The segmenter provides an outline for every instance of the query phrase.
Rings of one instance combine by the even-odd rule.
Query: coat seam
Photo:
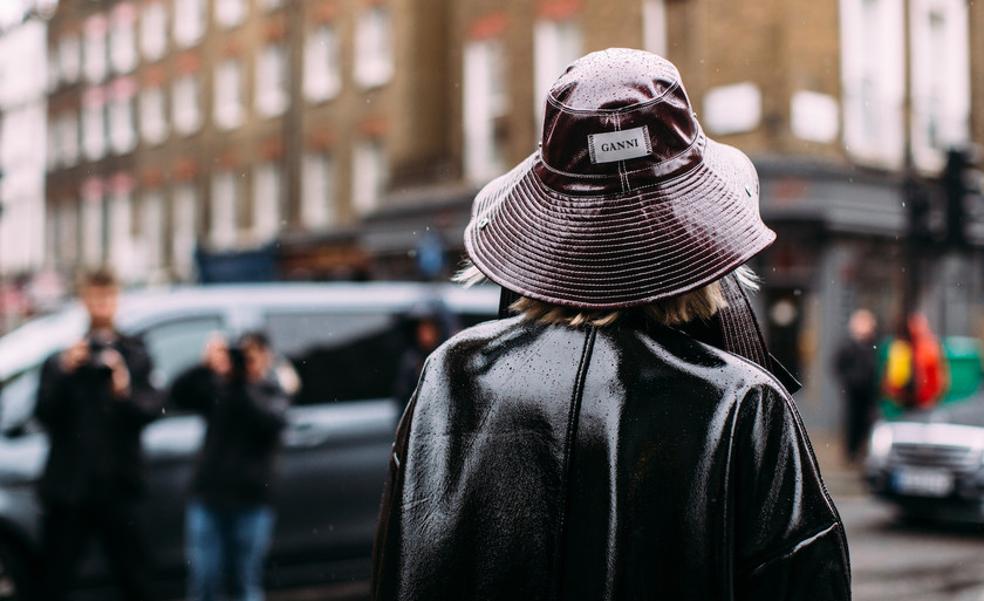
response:
[[[563,506],[558,518],[555,549],[555,593],[554,598],[558,600],[563,599],[563,587],[564,565],[563,549],[566,536],[566,522],[567,514],[570,508],[569,481],[578,421],[587,369],[590,359],[597,330],[593,327],[587,331],[578,365],[571,400],[565,439],[564,455],[561,476],[561,484],[560,488]]]

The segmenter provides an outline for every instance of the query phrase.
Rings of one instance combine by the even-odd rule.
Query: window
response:
[[[282,193],[281,173],[278,164],[271,162],[259,164],[254,170],[253,185],[253,234],[255,240],[265,242],[275,237],[280,228]]]
[[[265,116],[273,116],[281,114],[286,108],[288,103],[287,64],[286,50],[281,43],[270,43],[262,48],[257,58],[256,77],[256,106],[259,113]]]
[[[330,25],[323,25],[309,33],[305,46],[303,84],[305,97],[310,101],[315,102],[323,101],[333,97],[339,92],[341,85],[339,40],[336,29]]]
[[[141,199],[139,209],[139,243],[137,247],[143,256],[140,261],[151,274],[158,273],[164,266],[165,262],[163,233],[165,225],[164,201],[162,192],[156,189],[144,192]]]
[[[133,278],[139,267],[135,262],[133,239],[133,203],[132,184],[117,185],[118,189],[113,191],[110,196],[108,210],[108,225],[109,259],[111,264],[118,274],[125,280],[129,280]]]
[[[120,3],[114,9],[112,15],[112,24],[110,32],[110,61],[114,70],[118,73],[128,73],[136,67],[137,61],[135,22],[136,14],[133,5],[126,3]]]
[[[849,153],[862,162],[893,167],[901,166],[904,143],[902,112],[904,93],[904,44],[902,4],[892,0],[841,0],[841,62],[844,120],[844,143]]]
[[[97,160],[103,157],[106,151],[106,133],[104,116],[105,110],[105,91],[101,88],[90,88],[83,94],[82,105],[82,150],[86,160]]]
[[[107,22],[105,16],[95,15],[85,20],[84,27],[83,71],[88,82],[97,83],[103,80],[107,73],[107,48],[106,44]]]
[[[214,117],[216,125],[222,129],[231,129],[240,125],[243,121],[244,113],[242,89],[243,85],[242,78],[242,70],[239,61],[232,59],[227,59],[217,66],[214,81]]]
[[[464,105],[470,108],[464,112],[465,160],[465,170],[468,178],[474,182],[484,182],[503,172],[505,168],[505,159],[503,155],[505,140],[504,120],[509,113],[509,101],[505,63],[505,55],[502,42],[496,38],[470,42],[465,48],[463,82]]]
[[[918,84],[912,88],[912,118],[911,129],[914,160],[919,167],[934,172],[943,167],[945,149],[966,143],[970,135],[970,54],[968,34],[969,30],[967,3],[960,0],[914,0],[911,4],[912,63],[911,71]]]
[[[245,20],[246,14],[246,6],[244,0],[215,0],[215,17],[217,24],[223,27],[228,28],[234,27],[240,24]]]
[[[161,143],[167,138],[168,130],[165,101],[163,88],[155,86],[142,89],[139,97],[140,127],[143,138],[148,144],[155,145]]]
[[[295,400],[297,404],[317,404],[330,402],[389,398],[391,394],[406,341],[396,317],[386,313],[368,313],[306,312],[272,312],[267,316],[264,329],[270,337],[272,346],[291,360],[301,380],[301,388]]]
[[[112,99],[109,105],[109,139],[112,150],[119,155],[131,151],[136,146],[137,140],[134,117],[134,97],[136,85],[132,79],[124,78],[113,83],[112,90]]]
[[[63,35],[58,42],[58,54],[59,72],[61,80],[66,83],[74,83],[78,80],[80,72],[80,55],[81,57],[79,37],[73,35]]]
[[[762,114],[762,94],[760,89],[754,82],[742,82],[713,87],[706,93],[703,101],[704,123],[709,131],[722,135],[735,134],[754,130],[760,125]]]
[[[84,264],[91,266],[102,264],[104,256],[104,212],[101,182],[88,182],[83,185],[81,217],[81,243],[82,257]]]
[[[360,213],[367,213],[377,208],[387,177],[385,160],[381,140],[373,138],[360,141],[355,147],[353,157],[353,169],[352,180],[353,184],[352,197],[355,210]]]
[[[56,121],[55,128],[57,129],[58,149],[58,159],[61,165],[68,167],[76,164],[79,157],[79,129],[78,120],[73,112],[66,112]]]
[[[169,321],[154,325],[144,332],[142,338],[153,361],[155,374],[162,384],[168,385],[181,373],[200,361],[205,344],[213,333],[222,331],[223,323],[219,315],[203,315],[191,318]]]
[[[160,59],[167,51],[167,35],[166,10],[163,0],[158,0],[144,6],[140,26],[140,44],[142,52],[148,60],[153,61]]]
[[[192,274],[194,254],[197,236],[197,226],[198,202],[196,190],[192,184],[185,183],[177,186],[173,191],[172,206],[173,206],[172,225],[170,233],[172,254],[171,261],[175,271],[183,278],[189,278]]]
[[[643,49],[666,57],[668,47],[667,40],[666,0],[643,0],[642,12],[643,18]]]
[[[832,143],[836,141],[839,130],[840,117],[839,104],[835,97],[817,92],[804,90],[799,90],[793,93],[790,104],[790,126],[793,134],[802,139],[820,143]]]
[[[239,181],[235,174],[230,171],[214,173],[211,188],[211,244],[218,249],[227,249],[232,247],[236,244],[238,236],[237,201],[239,197]]]
[[[178,134],[187,135],[194,133],[201,127],[202,122],[199,79],[193,74],[185,74],[177,78],[173,84],[172,101],[172,121],[174,129]]]
[[[391,25],[389,9],[381,4],[365,8],[359,15],[356,28],[354,78],[358,84],[366,88],[370,88],[382,85],[389,81],[393,72],[393,54]]]
[[[204,35],[206,23],[205,6],[204,0],[174,0],[174,17],[173,21],[174,31],[174,40],[179,47],[189,47],[197,43]]]
[[[334,193],[333,183],[334,175],[334,166],[329,156],[322,153],[307,153],[304,158],[302,169],[302,220],[305,226],[313,229],[322,228],[331,224],[335,218]]]
[[[537,121],[537,131],[541,130],[544,110],[549,89],[570,62],[580,57],[582,53],[582,34],[580,26],[571,19],[559,20],[539,19],[534,27],[534,111]]]

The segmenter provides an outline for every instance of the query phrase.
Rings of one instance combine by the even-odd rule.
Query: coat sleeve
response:
[[[789,395],[778,386],[763,386],[749,391],[739,407],[733,444],[735,504],[734,528],[735,560],[734,568],[736,600],[763,601],[793,599],[810,599],[814,601],[846,601],[850,599],[850,569],[844,529],[837,511],[822,482],[817,463],[801,420]]]
[[[148,423],[160,415],[163,406],[164,396],[160,390],[153,384],[151,375],[153,370],[152,360],[141,339],[132,339],[128,341],[124,356],[130,375],[131,389],[129,397],[115,404],[119,412],[127,419],[140,424]]]
[[[389,601],[397,598],[401,565],[401,523],[404,470],[407,458],[414,411],[421,392],[421,385],[418,384],[399,422],[389,461],[389,473],[384,487],[372,554],[373,565],[372,584],[372,601]]]
[[[271,383],[267,385],[250,385],[245,388],[243,402],[244,416],[258,435],[269,437],[275,437],[282,431],[287,424],[287,414],[290,403],[289,397],[278,384]]]
[[[218,378],[209,368],[202,365],[196,365],[179,374],[172,383],[168,395],[168,403],[179,409],[201,413],[207,413],[211,408],[218,394]]]
[[[48,357],[41,369],[35,409],[35,416],[49,433],[67,421],[72,410],[67,388],[69,374],[65,373],[60,364],[60,352]]]

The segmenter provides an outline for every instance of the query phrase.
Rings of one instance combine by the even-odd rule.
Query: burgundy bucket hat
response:
[[[611,49],[589,54],[571,64],[549,91],[540,148],[515,168],[486,185],[477,195],[465,234],[465,248],[474,265],[491,280],[516,293],[551,303],[585,309],[612,309],[632,307],[690,291],[723,277],[772,243],[776,235],[762,223],[758,210],[759,182],[751,161],[738,150],[705,137],[674,65],[656,54],[631,49]]]

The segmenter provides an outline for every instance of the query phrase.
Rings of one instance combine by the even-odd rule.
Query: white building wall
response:
[[[43,265],[45,244],[45,216],[44,185],[46,142],[46,104],[45,89],[47,74],[46,26],[38,20],[31,20],[0,33],[0,169],[4,173],[0,185],[0,202],[3,206],[3,213],[0,217],[0,273],[7,274],[38,270]]]

